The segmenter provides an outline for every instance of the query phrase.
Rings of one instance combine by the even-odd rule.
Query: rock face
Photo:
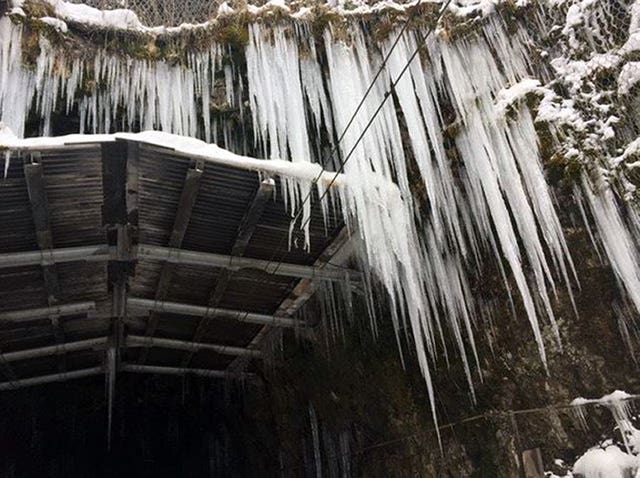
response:
[[[344,184],[329,196],[352,222],[362,242],[353,261],[372,274],[362,296],[332,289],[306,308],[319,320],[314,344],[300,343],[286,336],[284,351],[265,372],[265,390],[246,393],[246,411],[255,425],[235,431],[237,440],[250,442],[249,464],[279,468],[284,475],[443,476],[518,476],[521,451],[539,447],[548,466],[557,458],[571,459],[595,441],[596,432],[579,430],[566,409],[553,408],[579,395],[598,396],[616,388],[636,389],[637,318],[640,307],[640,217],[637,212],[638,108],[640,9],[636,2],[575,0],[454,2],[446,9],[433,2],[417,5],[286,5],[279,2],[225,9],[204,25],[174,28],[146,27],[130,14],[89,14],[45,1],[28,0],[0,22],[0,118],[20,135],[112,131],[116,124],[126,129],[157,129],[202,138],[244,155],[320,163],[324,169],[343,172]],[[311,181],[288,182],[285,190],[294,216],[300,206],[303,219],[292,226],[308,236],[303,198],[317,186]],[[256,429],[268,437],[257,447]],[[378,309],[377,320],[370,321],[371,309]]]
[[[460,367],[438,367],[436,374],[437,404],[441,423],[454,423],[441,429],[442,454],[429,415],[424,387],[409,356],[407,370],[402,370],[392,330],[388,329],[375,341],[353,328],[344,343],[335,344],[329,353],[320,345],[311,349],[302,347],[278,365],[268,379],[265,406],[275,426],[282,455],[286,457],[285,467],[293,470],[284,476],[298,476],[296,469],[313,469],[312,458],[302,453],[313,446],[308,406],[314,406],[322,432],[336,437],[347,429],[350,442],[349,457],[351,469],[357,476],[519,476],[519,456],[525,449],[540,448],[547,469],[553,469],[555,458],[570,463],[598,440],[601,433],[610,433],[614,425],[607,413],[592,412],[589,416],[590,430],[582,430],[571,411],[546,408],[550,404],[566,405],[576,396],[600,396],[606,391],[622,387],[634,391],[638,386],[636,366],[622,343],[616,317],[610,305],[618,294],[613,278],[603,284],[602,277],[612,273],[597,265],[580,269],[583,290],[576,296],[579,313],[576,317],[566,296],[559,300],[565,302],[560,327],[563,339],[562,350],[556,345],[550,327],[544,333],[549,350],[549,372],[547,376],[531,338],[518,338],[517,325],[505,310],[504,316],[496,315],[496,326],[491,337],[481,341],[480,353],[483,358],[483,383],[476,385],[477,405],[471,405],[463,371]],[[325,440],[320,443],[323,470],[328,469],[335,453]],[[525,413],[509,411],[536,409]],[[513,327],[498,325],[512,323]]]

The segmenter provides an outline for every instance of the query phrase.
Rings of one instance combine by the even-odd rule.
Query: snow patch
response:
[[[62,33],[66,33],[68,31],[68,27],[66,23],[63,21],[57,18],[49,17],[43,17],[39,18],[39,20],[44,23],[51,26],[58,31]]]
[[[541,92],[540,86],[541,85],[539,80],[528,78],[526,78],[514,85],[499,92],[497,96],[496,107],[497,113],[501,116],[505,116],[508,110],[525,99],[529,94]]]
[[[634,475],[640,465],[638,458],[626,453],[616,446],[612,445],[605,448],[594,448],[588,451],[582,456],[578,460],[575,464],[573,470],[574,475],[580,475],[586,478],[627,478]]]
[[[622,69],[618,77],[618,93],[623,96],[629,94],[633,88],[637,85],[640,80],[640,62],[630,62],[623,65]]]

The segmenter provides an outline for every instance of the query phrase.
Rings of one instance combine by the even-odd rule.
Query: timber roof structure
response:
[[[291,218],[280,192],[280,180],[251,170],[206,161],[150,142],[120,139],[104,142],[97,135],[94,143],[68,144],[12,152],[6,178],[0,181],[0,370],[4,376],[0,390],[118,371],[198,375],[216,377],[237,377],[251,359],[260,359],[260,342],[271,328],[299,329],[308,326],[295,313],[313,293],[316,280],[343,281],[358,274],[339,265],[350,243],[341,216],[333,210],[325,219],[320,208],[312,208],[309,251],[301,247],[287,247]]]

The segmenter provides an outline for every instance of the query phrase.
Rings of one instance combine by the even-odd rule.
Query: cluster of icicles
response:
[[[498,16],[486,20],[481,34],[450,42],[431,36],[421,61],[414,61],[395,89],[394,101],[388,101],[343,168],[349,186],[336,188],[332,192],[364,245],[361,259],[389,294],[395,327],[411,331],[433,405],[430,364],[442,349],[446,355],[446,330],[454,339],[473,393],[472,370],[481,371],[472,334],[485,310],[472,296],[469,277],[482,269],[483,251],[493,251],[511,298],[510,283],[516,287],[544,364],[546,360],[541,328],[543,317],[558,336],[552,301],[560,286],[570,288],[578,283],[550,189],[546,183],[538,149],[533,114],[525,107],[508,119],[496,114],[495,99],[500,91],[531,75],[525,30],[508,33]],[[276,26],[251,25],[246,54],[249,105],[242,105],[243,94],[239,71],[221,61],[224,52],[220,45],[190,56],[188,66],[172,66],[165,63],[120,58],[100,52],[91,62],[67,61],[43,39],[35,70],[21,67],[21,27],[0,19],[0,119],[21,134],[30,110],[41,116],[45,135],[50,131],[50,115],[64,99],[67,109],[78,107],[85,130],[100,133],[115,129],[156,129],[216,141],[218,129],[209,111],[215,72],[224,71],[228,104],[252,116],[255,143],[268,158],[323,162],[315,147],[320,136],[332,138],[343,132],[382,61],[381,53],[368,47],[363,33],[355,25],[348,44],[335,38],[329,28],[323,35],[327,66],[322,69],[312,36],[301,27],[295,34]],[[589,207],[606,253],[620,284],[640,311],[640,263],[631,229],[623,219],[611,191],[584,180],[582,197]],[[418,35],[406,32],[390,56],[389,63],[339,145],[343,155],[349,153],[391,85],[417,46]],[[447,98],[457,117],[455,144],[462,165],[453,172],[443,134],[446,127],[441,98]],[[284,181],[292,211],[313,185],[302,180]],[[430,206],[413,199],[410,183],[423,181]],[[93,93],[79,94],[79,88],[90,73],[97,87]],[[411,151],[421,177],[409,177],[407,150]],[[383,56],[391,47],[391,40],[381,46]],[[409,140],[403,144],[403,127]],[[223,137],[225,147],[235,148]]]

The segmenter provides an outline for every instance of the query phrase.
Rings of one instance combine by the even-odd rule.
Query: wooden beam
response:
[[[250,350],[239,347],[207,343],[198,343],[172,339],[158,338],[154,337],[134,336],[126,336],[125,343],[126,347],[154,347],[196,352],[201,350],[214,352],[219,354],[235,356],[248,355],[258,359],[261,355],[259,351],[255,350]]]
[[[262,325],[272,325],[278,327],[295,328],[305,326],[297,320],[290,318],[244,311],[211,307],[148,299],[129,297],[127,300],[127,305],[128,311],[145,310],[149,311],[162,312],[213,319],[217,318]]]
[[[24,164],[24,173],[35,227],[38,246],[41,251],[45,252],[53,249],[53,244],[49,213],[49,209],[43,170],[39,154],[35,153],[30,155],[31,161]],[[42,264],[42,269],[48,305],[52,306],[58,303],[60,298],[60,287],[56,263]],[[64,331],[56,316],[52,314],[50,318],[55,338],[58,344],[64,343]],[[62,355],[59,362],[59,369],[62,373],[66,368],[64,355]]]
[[[26,163],[24,166],[24,171],[33,218],[35,227],[38,246],[41,251],[47,251],[53,249],[53,245],[49,214],[48,202],[45,187],[45,183],[42,165],[41,163]],[[55,304],[59,299],[60,291],[57,272],[54,264],[43,266],[45,285],[47,291],[49,304]]]
[[[134,273],[135,264],[132,252],[133,238],[137,231],[137,194],[139,147],[126,141],[102,144],[103,202],[102,219],[106,229],[106,239],[110,249],[115,248],[115,257],[111,256],[107,266],[108,280],[108,287],[111,294],[111,320],[110,335],[106,349],[104,370],[107,387],[107,448],[110,449],[113,411],[115,401],[116,383],[119,361],[119,354],[126,317],[126,301],[129,276]]]
[[[3,353],[0,356],[0,361],[9,362],[49,356],[58,355],[69,352],[88,350],[102,350],[106,347],[107,341],[107,337],[96,338],[42,347]]]
[[[103,143],[101,147],[103,198],[102,214],[103,224],[108,227],[118,224],[127,224],[127,213],[126,190],[128,153],[129,153],[127,142],[123,141],[116,141],[111,143]]]
[[[105,371],[102,366],[95,367],[47,375],[27,378],[0,383],[0,391],[4,391],[47,383],[60,382],[101,374]]]
[[[273,196],[275,188],[275,182],[271,177],[263,180],[260,184],[252,202],[238,229],[235,241],[231,251],[231,256],[243,256],[250,240],[254,233],[260,219],[268,202]]]
[[[132,247],[129,259],[147,259],[166,262],[179,265],[189,265],[201,267],[213,267],[232,271],[249,270],[257,270],[269,274],[281,276],[303,278],[341,282],[348,280],[352,282],[357,282],[361,280],[361,273],[347,268],[328,265],[323,267],[303,265],[291,263],[277,263],[273,261],[165,247],[146,244],[140,244]],[[6,268],[74,262],[106,262],[110,260],[117,260],[118,254],[116,246],[100,245],[53,249],[48,251],[35,251],[0,254],[0,269]]]
[[[47,266],[54,263],[64,263],[80,261],[83,262],[106,262],[115,256],[115,248],[111,248],[107,245],[95,245],[93,246],[84,246],[52,249],[45,251],[40,250],[34,251],[0,254],[0,269],[7,268],[30,266],[38,265]]]
[[[126,188],[126,200],[127,222],[131,228],[132,243],[137,245],[138,241],[139,205],[139,158],[140,154],[139,149],[139,143],[135,142],[127,142]]]
[[[248,374],[246,373],[240,376],[233,376],[223,370],[219,370],[192,368],[185,368],[132,364],[123,364],[122,370],[126,372],[150,374],[179,375],[178,376],[192,375],[213,378],[230,379],[234,378],[249,379],[255,378],[254,374]]]
[[[354,245],[354,237],[358,235],[344,227],[330,245],[326,248],[315,262],[314,266],[320,268],[327,265],[329,261],[335,264],[340,265],[344,264],[352,254]],[[285,298],[276,311],[274,315],[281,317],[292,317],[311,297],[315,291],[315,287],[312,279],[301,279],[291,292],[287,298]],[[277,330],[272,326],[267,324],[259,331],[246,348],[250,350],[255,350],[259,348],[262,343],[275,336]],[[245,356],[241,357],[239,356],[229,365],[228,370],[232,373],[236,374],[241,372],[248,364],[250,357]]]
[[[255,195],[251,205],[245,215],[238,228],[235,240],[231,250],[231,256],[240,256],[244,255],[249,242],[255,230],[267,204],[273,195],[275,187],[275,181],[271,178],[267,178],[261,182]],[[228,269],[224,269],[209,297],[208,302],[210,308],[217,308],[230,282],[233,273]],[[197,342],[201,340],[206,332],[209,321],[207,316],[203,316],[200,320],[193,336],[193,341]],[[181,364],[184,367],[188,366],[196,352],[192,351],[186,353]]]
[[[187,171],[176,214],[171,234],[169,240],[168,247],[179,249],[181,246],[188,226],[199,189],[204,167],[204,162],[198,162],[191,166]],[[162,268],[156,289],[155,296],[155,301],[163,301],[166,297],[173,278],[176,267],[175,263],[167,262]],[[145,333],[146,336],[154,336],[159,319],[157,313],[151,313],[149,317]],[[144,364],[148,357],[149,348],[146,348],[141,351],[138,362]]]
[[[347,280],[357,282],[361,280],[362,276],[360,272],[342,267],[329,265],[322,267],[304,265],[289,263],[277,263],[273,261],[237,256],[167,248],[153,245],[140,244],[137,248],[136,257],[202,267],[214,267],[234,272],[246,269],[260,270],[266,273],[280,276],[293,277],[342,282]]]
[[[54,306],[16,310],[0,312],[0,323],[10,322],[11,323],[19,323],[45,319],[53,316],[58,317],[67,315],[71,315],[89,313],[96,310],[96,303],[92,301],[64,304],[59,304]]]

